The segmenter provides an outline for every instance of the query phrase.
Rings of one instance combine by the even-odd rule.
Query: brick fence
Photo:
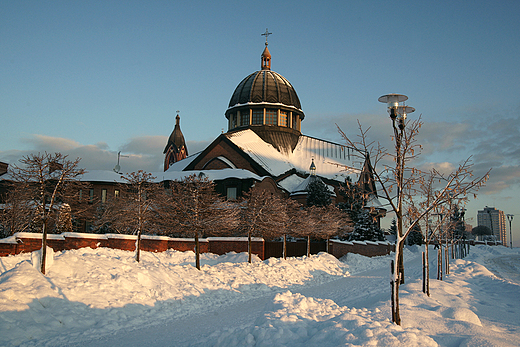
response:
[[[333,254],[338,259],[345,255],[349,253],[354,253],[370,257],[387,255],[391,252],[395,251],[395,244],[385,241],[371,242],[373,241],[351,241],[351,242],[336,240],[331,240],[329,244],[329,253]]]
[[[54,251],[71,250],[86,247],[94,248],[103,247],[131,251],[135,250],[137,237],[133,235],[107,234],[66,233],[60,234],[48,234],[47,243]],[[386,242],[349,242],[334,240],[330,240],[328,251],[338,259],[348,253],[355,253],[367,256],[377,256],[389,254],[394,249],[393,244]],[[10,237],[0,240],[0,256],[5,256],[31,252],[40,249],[42,235],[38,233],[17,233]],[[181,251],[193,251],[195,247],[195,239],[185,238],[172,238],[164,236],[153,236],[143,235],[141,239],[141,251],[160,252],[170,249]],[[230,252],[248,252],[247,237],[210,237],[199,240],[201,253],[212,253],[220,255]],[[260,259],[264,260],[270,257],[282,257],[282,242],[265,241],[261,238],[252,238],[252,253],[257,255]],[[302,256],[306,254],[306,242],[302,241],[287,242],[287,256]],[[327,249],[325,241],[311,243],[311,253],[316,254]]]

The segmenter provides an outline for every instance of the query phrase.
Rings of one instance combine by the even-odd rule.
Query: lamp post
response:
[[[395,161],[396,161],[395,176],[397,188],[397,204],[392,204],[396,214],[397,222],[396,254],[400,255],[396,258],[396,262],[392,267],[392,273],[395,274],[392,280],[392,290],[393,294],[392,301],[394,309],[392,309],[392,321],[400,325],[400,318],[398,312],[398,302],[394,302],[394,294],[397,298],[398,285],[404,283],[404,270],[402,254],[404,246],[402,202],[403,175],[404,171],[404,159],[402,151],[402,143],[406,122],[406,115],[415,111],[414,108],[401,104],[409,98],[407,96],[399,94],[387,94],[378,98],[378,101],[387,104],[388,112],[392,121],[392,125],[394,134],[396,154]],[[394,278],[397,279],[395,284]]]
[[[508,214],[506,215],[509,222],[510,232],[510,246],[511,250],[513,248],[512,237],[512,230],[511,228],[512,222],[514,215],[512,214]]]

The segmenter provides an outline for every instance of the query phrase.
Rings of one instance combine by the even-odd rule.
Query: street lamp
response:
[[[406,125],[406,114],[414,112],[414,108],[401,104],[409,98],[407,96],[399,94],[387,94],[378,98],[378,101],[387,104],[388,112],[392,121],[392,125],[394,132],[396,154],[395,161],[396,161],[395,176],[397,188],[397,206],[391,203],[396,215],[397,221],[397,233],[396,246],[397,264],[392,264],[392,272],[397,280],[392,279],[392,291],[397,295],[399,284],[404,284],[404,267],[402,255],[403,255],[404,242],[403,233],[402,193],[404,169],[404,159],[401,147],[404,134],[404,130]],[[400,325],[400,319],[398,309],[393,306],[392,313],[392,321]],[[394,296],[392,296],[393,304],[398,305],[397,299],[394,303]]]
[[[400,192],[402,188],[403,178],[403,165],[401,155],[401,147],[404,129],[406,124],[405,122],[407,113],[411,113],[416,110],[412,107],[400,104],[408,99],[407,95],[395,94],[387,94],[378,98],[378,101],[387,104],[388,112],[392,121],[392,126],[393,126],[396,144],[396,171],[395,173],[397,185],[397,209],[396,213],[398,230],[399,236],[402,236],[402,198]]]
[[[506,215],[509,222],[510,230],[510,246],[511,250],[513,248],[512,237],[512,231],[511,226],[514,215],[512,214],[508,214]]]

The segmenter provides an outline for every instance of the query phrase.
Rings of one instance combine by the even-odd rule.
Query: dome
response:
[[[281,104],[290,108],[294,108],[301,112],[301,105],[299,99],[295,90],[289,81],[281,75],[271,70],[262,70],[252,73],[241,81],[235,90],[227,107],[231,108],[252,103],[257,104],[262,103]],[[302,113],[302,119],[304,118]]]
[[[225,114],[228,121],[228,132],[242,130],[248,128],[252,130],[265,141],[271,144],[280,151],[291,152],[295,147],[301,134],[301,122],[305,116],[301,108],[300,101],[295,90],[289,81],[281,75],[271,70],[271,56],[266,43],[265,48],[261,56],[261,70],[250,74],[239,83],[232,96]]]

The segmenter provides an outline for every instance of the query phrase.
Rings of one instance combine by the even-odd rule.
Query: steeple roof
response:
[[[184,137],[180,128],[180,117],[177,113],[176,119],[176,123],[173,131],[170,136],[166,146],[163,152],[165,154],[168,150],[168,149],[173,143],[177,149],[181,149],[183,147],[187,148],[186,147],[186,145]]]

